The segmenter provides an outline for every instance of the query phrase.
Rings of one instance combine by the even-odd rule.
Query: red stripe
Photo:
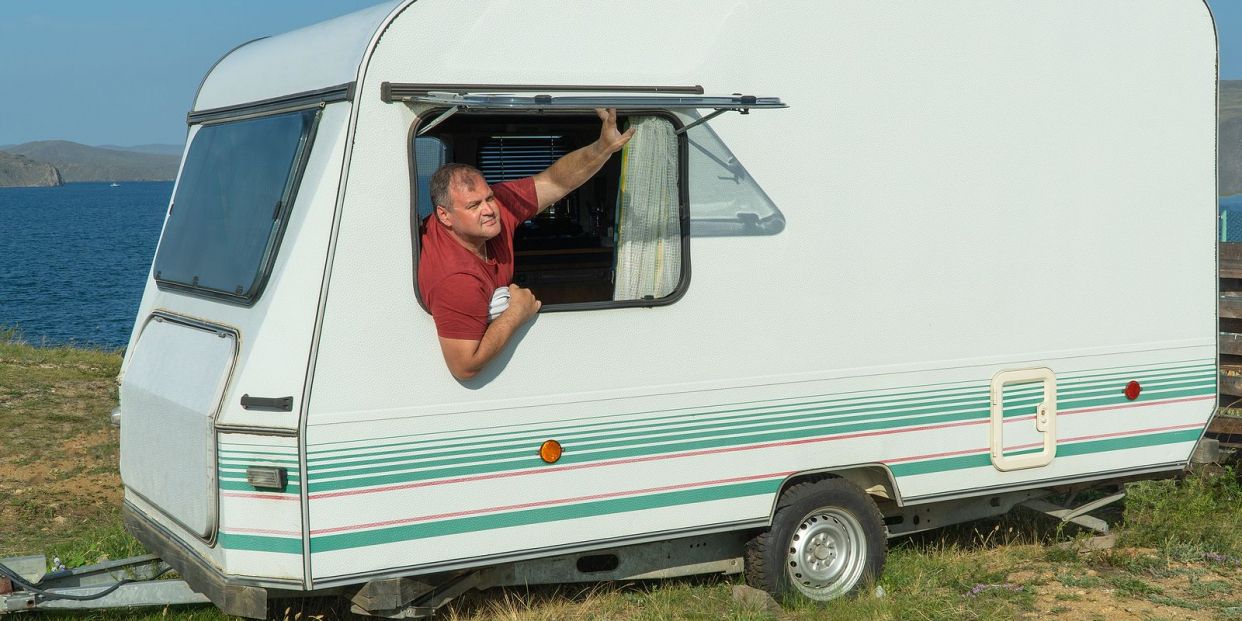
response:
[[[769,448],[836,441],[861,437],[887,435],[942,428],[979,424],[987,420],[936,425],[867,432],[820,438],[816,438],[696,451],[622,459],[567,466],[551,467],[436,480],[374,488],[312,494],[310,500],[417,488],[472,481],[486,480],[567,471],[708,455],[757,450]]]
[[[1152,428],[1105,434],[1100,434],[1059,439],[1057,444],[1077,442],[1089,440],[1147,434],[1164,431],[1181,430],[1195,428],[1203,428],[1202,424],[1192,424]],[[912,456],[885,460],[881,462],[887,464],[910,461],[914,461],[961,455],[987,453],[989,449],[985,447],[960,451]],[[1012,450],[1037,446],[1041,446],[1042,442],[1031,444],[1008,447],[1004,450]]]
[[[1188,424],[1145,429],[1134,431],[1109,434],[1101,434],[1084,436],[1080,436],[1072,438],[1067,438],[1058,442],[1074,442],[1105,438],[1132,435],[1140,435],[1165,431],[1184,430],[1195,428],[1203,428],[1204,424],[1198,423],[1193,424]]]
[[[959,422],[873,431],[823,437],[685,452],[588,463],[569,466],[557,466],[427,481],[372,488],[347,490],[310,494],[309,499],[313,500],[412,489],[458,483],[506,478],[655,461],[791,446],[839,441],[864,437],[871,437],[985,424],[990,424],[990,417]],[[1182,398],[1164,401],[1154,401],[1101,408],[1089,408],[1059,412],[1058,416],[1091,412],[1107,409],[1113,410],[1209,399],[1216,399],[1215,395],[1210,396]],[[922,459],[922,456],[902,459]]]
[[[1111,406],[1105,406],[1066,411],[1058,414],[1073,414],[1113,410],[1143,407],[1154,405],[1159,405],[1215,399],[1218,397],[1214,394],[1206,396],[1180,398],[1161,401],[1152,401]]]
[[[772,478],[785,477],[794,472],[779,472],[683,484],[654,487],[642,489],[595,494],[591,495],[508,505],[470,510],[427,515],[422,516],[354,525],[311,530],[311,535],[315,536],[350,530],[358,530],[461,517],[489,513],[512,511],[554,505],[569,504],[620,497],[648,494]]]

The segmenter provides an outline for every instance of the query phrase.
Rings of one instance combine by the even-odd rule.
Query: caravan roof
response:
[[[391,0],[365,9],[280,35],[253,40],[235,48],[219,60],[204,79],[196,96],[192,113],[224,108],[332,88],[354,82],[371,42],[385,20],[403,0]]]

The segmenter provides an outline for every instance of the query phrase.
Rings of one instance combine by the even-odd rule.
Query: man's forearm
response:
[[[570,192],[582,185],[600,170],[610,157],[612,153],[598,140],[591,144],[572,151],[558,160],[542,174],[546,187],[538,187],[541,210],[558,201]]]
[[[490,323],[481,339],[476,342],[456,342],[456,347],[462,347],[468,343],[474,346],[472,352],[468,346],[455,352],[445,349],[445,355],[451,374],[459,380],[469,380],[482,371],[501,351],[523,323],[522,319],[518,314],[506,311]]]

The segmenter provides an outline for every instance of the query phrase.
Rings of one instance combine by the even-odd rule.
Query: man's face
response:
[[[501,231],[501,226],[499,209],[491,189],[477,173],[465,172],[455,176],[449,188],[451,207],[436,206],[437,218],[456,235],[464,241],[474,244],[480,244],[498,235]]]

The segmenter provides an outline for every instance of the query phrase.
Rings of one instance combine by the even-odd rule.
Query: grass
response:
[[[442,610],[437,618],[456,621],[573,619],[698,620],[874,620],[1145,619],[1242,619],[1242,487],[1232,469],[1219,474],[1131,484],[1123,515],[1118,508],[1108,518],[1118,535],[1118,548],[1089,550],[1089,535],[1032,512],[1018,511],[1004,517],[892,540],[886,572],[860,595],[822,604],[792,599],[779,609],[734,597],[742,581],[736,576],[641,582],[511,588],[469,593]],[[18,331],[0,329],[0,472],[0,557],[44,552],[71,567],[144,553],[141,547],[120,525],[117,432],[107,421],[115,402],[120,353],[114,351],[34,347],[23,342]],[[218,620],[228,618],[209,605],[67,614],[40,614],[39,619],[167,619]],[[336,600],[273,601],[268,616],[285,621],[351,619],[347,606]]]
[[[41,348],[24,344],[17,329],[0,329],[0,430],[0,515],[3,534],[0,538],[0,556],[82,547],[82,542],[95,539],[102,525],[119,525],[119,487],[116,482],[118,433],[109,423],[109,415],[116,402],[115,378],[122,360],[118,352],[67,347]]]

